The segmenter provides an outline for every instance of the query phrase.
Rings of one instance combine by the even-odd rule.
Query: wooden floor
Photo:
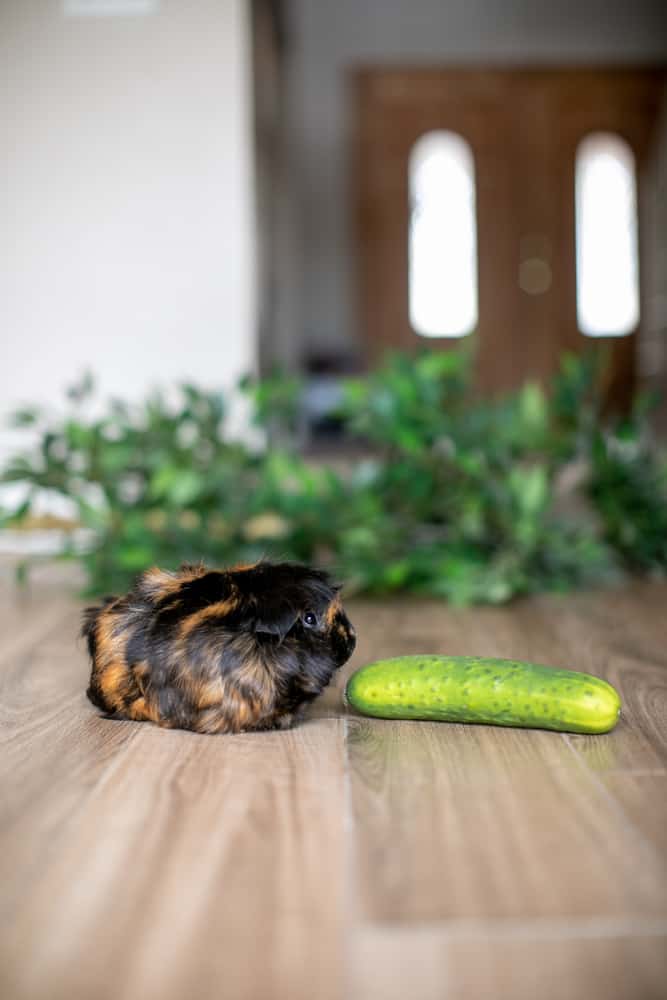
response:
[[[346,712],[340,695],[345,677],[316,704],[306,722],[293,731],[229,737],[163,731],[146,724],[104,721],[84,697],[88,667],[77,634],[79,608],[65,587],[43,583],[19,598],[6,584],[0,592],[1,885],[0,997],[4,1000],[365,1000],[579,1000],[656,1000],[667,997],[667,587],[648,583],[605,594],[539,598],[506,608],[458,611],[433,602],[356,602],[349,608],[361,639],[351,667],[384,655],[428,651],[521,657],[598,673],[619,687],[625,709],[615,733],[592,737],[463,725],[367,720]]]

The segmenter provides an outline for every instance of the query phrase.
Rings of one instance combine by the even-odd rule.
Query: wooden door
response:
[[[475,160],[479,303],[477,377],[483,391],[510,390],[527,378],[547,379],[564,351],[580,351],[591,341],[578,331],[576,304],[575,210],[575,154],[581,138],[594,131],[613,132],[626,139],[635,154],[640,185],[665,76],[662,70],[378,70],[357,72],[354,87],[357,118],[355,175],[358,181],[357,218],[360,316],[369,359],[388,347],[409,349],[424,341],[411,328],[408,315],[409,156],[418,138],[431,131],[446,130],[460,134],[470,144]],[[635,333],[622,338],[603,338],[611,353],[610,376],[618,399],[628,394],[634,378]],[[522,287],[522,263],[540,258],[549,272],[548,286],[539,291]],[[428,343],[448,347],[453,341],[428,339]]]

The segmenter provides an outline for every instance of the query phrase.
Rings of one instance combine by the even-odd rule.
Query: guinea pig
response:
[[[289,727],[299,710],[323,691],[336,669],[346,662],[355,647],[355,632],[343,609],[338,587],[332,585],[326,573],[300,564],[263,562],[219,571],[186,564],[176,573],[153,568],[143,573],[127,596],[106,598],[102,605],[85,609],[82,633],[86,638],[93,668],[87,697],[110,717],[152,722],[164,727],[187,729],[202,733],[231,733]]]

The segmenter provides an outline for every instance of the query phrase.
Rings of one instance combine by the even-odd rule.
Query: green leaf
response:
[[[134,573],[146,568],[151,565],[154,560],[154,549],[148,544],[142,545],[138,544],[130,545],[125,544],[118,547],[115,557],[119,566],[124,570]]]
[[[535,465],[531,467],[516,467],[511,470],[509,478],[509,484],[518,506],[523,514],[535,515],[542,511],[547,506],[549,499],[549,481],[547,471],[544,465]]]
[[[533,382],[528,382],[519,392],[519,411],[526,430],[536,433],[542,433],[546,426],[548,413],[546,397],[540,386]]]
[[[10,427],[17,429],[31,427],[35,425],[39,420],[41,416],[41,412],[38,407],[27,407],[15,411],[9,416],[8,421]]]
[[[74,450],[86,450],[89,446],[94,438],[95,434],[94,429],[79,422],[75,421],[69,421],[65,424],[64,431],[64,437],[69,447]]]
[[[172,507],[181,508],[189,505],[197,498],[204,488],[206,483],[204,476],[192,469],[185,469],[170,465],[166,465],[157,469],[150,482],[149,493],[154,499],[163,500]]]
[[[68,399],[72,402],[78,405],[84,402],[94,393],[95,385],[94,379],[91,372],[87,371],[81,377],[78,382],[71,385],[66,392]]]
[[[20,503],[14,510],[4,513],[2,520],[2,527],[10,527],[20,523],[30,511],[32,504],[32,495]]]

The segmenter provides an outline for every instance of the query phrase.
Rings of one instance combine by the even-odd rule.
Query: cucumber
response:
[[[602,679],[583,673],[518,661],[493,658],[427,655],[411,655],[376,661],[357,670],[347,681],[346,698],[350,705],[362,714],[388,719],[414,719],[526,727],[578,733],[603,733],[612,729],[619,718],[621,707],[619,695],[611,685]]]

